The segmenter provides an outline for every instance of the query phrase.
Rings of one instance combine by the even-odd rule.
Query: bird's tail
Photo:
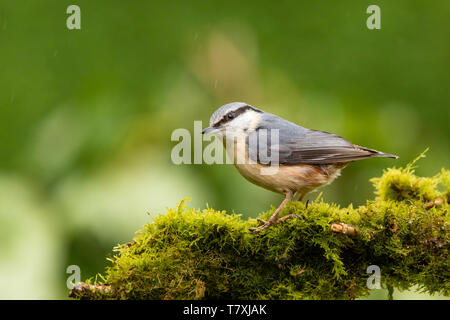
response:
[[[384,157],[396,159],[400,158],[396,155],[380,152],[378,152],[373,155],[375,157]]]
[[[400,158],[396,155],[391,154],[378,151],[374,149],[366,148],[367,147],[356,146],[359,148],[366,151],[370,152],[369,157],[386,157],[396,159]]]

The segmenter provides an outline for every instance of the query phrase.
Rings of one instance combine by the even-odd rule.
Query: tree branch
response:
[[[305,219],[291,219],[271,227],[258,234],[253,234],[247,230],[257,225],[257,219],[242,220],[238,215],[207,209],[202,211],[185,207],[184,201],[143,228],[133,242],[115,248],[116,253],[105,273],[102,283],[95,283],[91,280],[78,284],[70,293],[71,297],[79,299],[283,299],[353,299],[370,294],[366,284],[368,276],[367,266],[378,265],[381,271],[381,285],[386,288],[406,289],[414,285],[426,292],[450,295],[450,280],[448,195],[450,188],[450,173],[445,170],[433,178],[416,177],[411,165],[403,169],[388,169],[381,178],[372,179],[376,189],[376,199],[367,202],[366,206],[341,208],[318,199],[307,207],[298,201],[289,203],[281,215],[296,214]],[[264,219],[271,215],[272,210],[259,216]]]

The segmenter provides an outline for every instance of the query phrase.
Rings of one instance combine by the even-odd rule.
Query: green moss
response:
[[[420,158],[424,157],[428,149],[404,168],[390,168],[385,171],[382,177],[371,179],[376,189],[375,193],[380,200],[393,200],[397,201],[412,200],[431,201],[435,199],[440,195],[436,187],[440,181],[440,177],[436,176],[431,178],[425,177],[417,177],[414,173],[414,165]]]
[[[71,295],[76,298],[105,299],[340,299],[354,299],[368,294],[366,269],[370,265],[378,265],[381,269],[382,286],[404,289],[417,284],[424,292],[450,295],[449,223],[448,206],[447,200],[427,210],[423,201],[431,201],[448,193],[449,173],[446,169],[432,179],[415,176],[411,165],[404,169],[389,169],[379,178],[373,179],[378,197],[364,206],[341,208],[318,199],[307,206],[299,202],[290,202],[283,211],[282,215],[294,213],[305,218],[287,221],[256,234],[249,233],[248,228],[258,225],[255,219],[242,220],[241,216],[211,209],[200,210],[188,208],[183,200],[177,207],[157,217],[154,222],[145,225],[132,242],[115,248],[115,254],[101,281],[86,290],[72,290]],[[341,222],[359,227],[360,236],[355,238],[329,230],[333,222]],[[438,182],[445,186],[443,193],[437,190]],[[274,210],[261,214],[261,218],[267,218]]]
[[[444,189],[444,193],[446,194],[447,198],[450,196],[450,171],[448,170],[442,169],[440,176],[440,180],[439,182],[443,189]]]

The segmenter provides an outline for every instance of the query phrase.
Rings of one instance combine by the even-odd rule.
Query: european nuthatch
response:
[[[374,157],[380,157],[399,158],[394,155],[355,145],[343,138],[336,135],[321,131],[308,129],[261,110],[242,102],[234,102],[223,106],[214,112],[210,119],[210,127],[203,130],[202,134],[215,134],[226,139],[231,135],[233,139],[233,150],[234,164],[241,175],[254,184],[275,192],[284,194],[285,198],[268,221],[264,221],[260,227],[251,229],[256,233],[274,224],[293,217],[293,215],[286,216],[278,219],[278,215],[289,200],[299,194],[299,202],[309,192],[321,186],[331,183],[348,163],[358,160]],[[259,158],[259,153],[263,149],[267,152],[276,152],[278,156],[277,171],[273,174],[262,174],[260,169],[267,167],[268,163],[262,163]],[[266,144],[261,143],[258,139],[259,131],[266,131]],[[278,134],[278,141],[272,141],[269,137],[269,133],[275,129]],[[245,156],[245,161],[241,162],[236,161],[236,156],[239,152]],[[234,137],[241,137],[242,143],[236,142]],[[256,143],[249,143],[249,141],[259,141]]]

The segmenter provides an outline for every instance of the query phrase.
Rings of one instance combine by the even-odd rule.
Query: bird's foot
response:
[[[263,224],[258,227],[255,227],[249,228],[249,231],[253,233],[258,233],[267,228],[272,224],[274,223],[272,222],[263,220],[258,218],[257,221]]]
[[[262,225],[258,227],[254,227],[249,229],[252,233],[258,233],[274,224],[276,224],[284,221],[289,219],[296,218],[304,219],[302,216],[294,214],[291,214],[287,215],[277,219],[270,219],[266,221],[258,218],[257,221],[261,223]]]

